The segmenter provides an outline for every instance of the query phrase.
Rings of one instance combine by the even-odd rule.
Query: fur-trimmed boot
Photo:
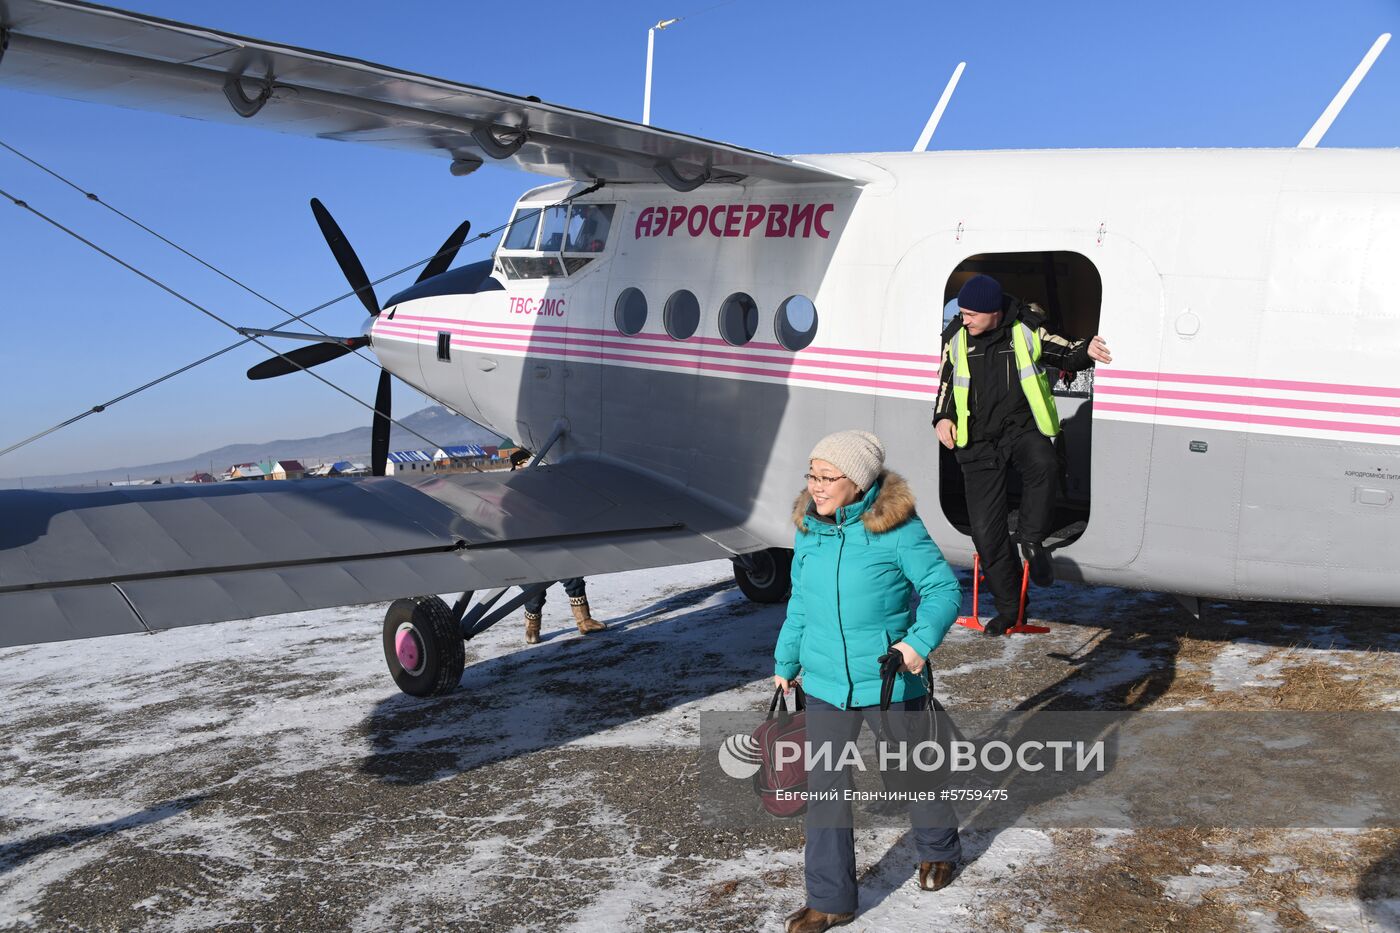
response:
[[[607,626],[591,617],[589,602],[586,596],[570,597],[570,605],[577,624],[578,631],[583,634],[604,630]]]
[[[525,614],[525,640],[527,644],[538,644],[540,641],[540,637],[542,616],[527,610]]]

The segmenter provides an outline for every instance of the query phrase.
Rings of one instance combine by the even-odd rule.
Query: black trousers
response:
[[[1018,615],[1022,566],[1020,557],[1009,533],[1007,491],[1008,470],[1014,466],[1022,479],[1018,523],[1019,539],[1024,542],[1040,544],[1052,529],[1060,471],[1059,461],[1052,441],[1034,429],[1009,437],[978,441],[957,452],[964,478],[967,504],[973,540],[989,587],[994,597],[997,614],[1013,619]]]
[[[584,578],[569,578],[558,582],[563,586],[567,595],[572,598],[586,596],[585,582]],[[541,614],[546,601],[546,593],[548,586],[540,590],[538,594],[527,601],[524,607],[526,611],[536,615]]]

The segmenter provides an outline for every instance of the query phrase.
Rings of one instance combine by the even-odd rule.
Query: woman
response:
[[[822,439],[811,452],[807,488],[796,501],[794,520],[797,527],[790,602],[775,650],[775,686],[787,692],[800,667],[807,698],[807,740],[815,750],[830,741],[836,750],[830,761],[838,761],[843,743],[857,739],[863,719],[878,733],[881,683],[879,657],[894,649],[902,656],[901,676],[894,685],[892,710],[920,711],[926,702],[921,670],[954,622],[962,600],[958,583],[915,511],[914,495],[902,478],[883,469],[885,450],[874,434],[845,430]],[[787,933],[817,933],[852,919],[857,905],[856,865],[850,803],[837,800],[810,800],[806,816],[806,905],[788,918]],[[954,812],[946,802],[911,805],[921,888],[934,891],[949,883],[961,853]],[[809,775],[809,792],[848,788],[848,772],[815,766]],[[890,715],[891,741],[902,741],[907,716]],[[916,613],[908,607],[915,591],[921,599]]]

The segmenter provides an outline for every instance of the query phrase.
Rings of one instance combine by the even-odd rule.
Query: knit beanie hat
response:
[[[987,275],[980,274],[974,276],[963,285],[958,294],[958,306],[973,312],[989,313],[1002,311],[1002,288],[997,280]]]
[[[809,455],[809,460],[824,460],[836,467],[862,491],[870,489],[880,474],[885,456],[885,450],[880,440],[873,433],[857,430],[849,430],[830,434],[817,443]]]

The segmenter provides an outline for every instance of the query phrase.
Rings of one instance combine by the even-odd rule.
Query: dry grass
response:
[[[1104,933],[1179,930],[1212,933],[1250,929],[1246,910],[1266,913],[1278,930],[1313,931],[1319,927],[1300,906],[1306,899],[1329,895],[1373,900],[1400,896],[1400,830],[1378,830],[1356,833],[1339,846],[1336,832],[1313,830],[1273,830],[1165,829],[1140,830],[1116,839],[1109,846],[1096,845],[1093,830],[1067,830],[1054,832],[1057,856],[1054,861],[1028,870],[1016,877],[1024,895],[1054,909],[1055,927]],[[1193,876],[1193,868],[1202,865],[1240,875],[1202,892],[1194,904],[1169,898],[1166,880]],[[1009,914],[998,926],[1006,930],[1019,929]],[[1297,867],[1281,867],[1276,857],[1290,859]]]

